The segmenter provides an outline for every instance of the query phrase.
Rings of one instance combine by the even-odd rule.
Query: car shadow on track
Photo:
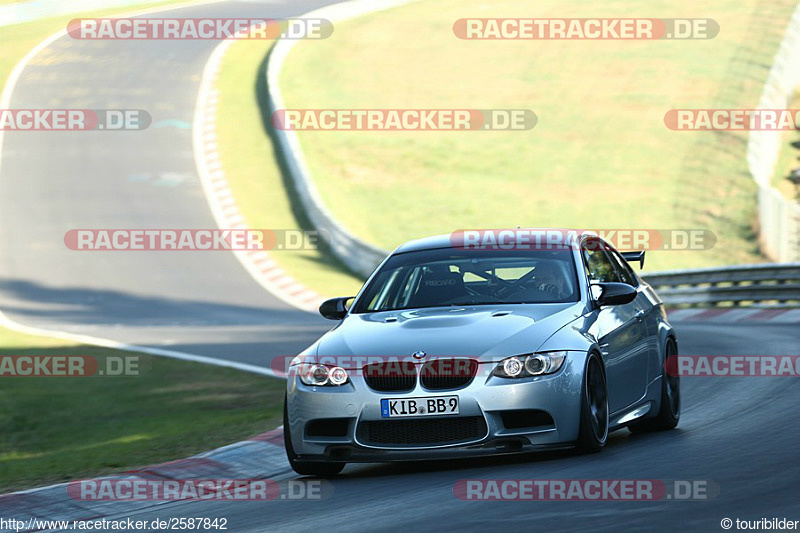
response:
[[[0,278],[0,301],[4,312],[24,322],[35,321],[53,323],[100,325],[121,324],[128,326],[151,325],[249,325],[271,324],[292,325],[311,324],[323,331],[328,324],[320,317],[282,305],[271,308],[266,300],[263,307],[238,303],[230,299],[219,301],[195,297],[181,298],[140,294],[134,286],[125,291],[87,286],[63,286],[47,285],[20,279]]]
[[[402,475],[453,471],[486,469],[487,472],[500,467],[537,464],[550,464],[569,466],[577,460],[581,461],[611,459],[617,451],[621,451],[627,446],[644,443],[666,434],[647,433],[635,435],[623,428],[609,436],[608,444],[604,450],[595,454],[586,454],[574,449],[568,449],[507,454],[470,458],[422,460],[387,463],[350,464],[336,480],[372,478]],[[679,435],[680,431],[671,431],[671,435]]]

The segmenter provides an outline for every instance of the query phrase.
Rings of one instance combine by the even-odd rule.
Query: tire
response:
[[[593,453],[598,452],[604,448],[607,442],[609,425],[608,391],[605,371],[602,361],[597,353],[591,353],[587,359],[582,381],[581,394],[581,408],[579,433],[576,447],[579,452],[586,453]]]
[[[666,370],[667,366],[667,362],[670,357],[677,356],[677,348],[674,340],[670,338],[667,342],[665,349],[664,365],[662,367],[660,410],[656,416],[652,418],[642,420],[634,423],[629,426],[629,430],[633,433],[640,433],[652,431],[659,431],[673,429],[678,425],[680,414],[680,378],[677,376],[670,376]]]
[[[307,476],[324,477],[333,477],[340,473],[347,464],[343,462],[323,461],[298,461],[292,445],[288,419],[287,399],[286,396],[284,400],[283,421],[283,428],[284,442],[287,458],[293,470],[298,474]]]

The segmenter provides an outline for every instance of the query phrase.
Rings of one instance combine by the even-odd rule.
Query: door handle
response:
[[[645,314],[645,311],[643,310],[639,310],[635,315],[635,319],[638,321],[642,321]]]

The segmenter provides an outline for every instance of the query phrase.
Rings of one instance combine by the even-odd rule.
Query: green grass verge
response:
[[[216,87],[219,92],[217,127],[218,150],[230,187],[248,227],[266,229],[310,229],[300,214],[294,211],[291,185],[285,182],[271,140],[267,132],[260,109],[264,104],[264,58],[271,45],[253,41],[240,41],[231,46],[224,59]],[[278,264],[305,285],[323,295],[354,295],[361,286],[361,280],[347,272],[342,265],[320,250],[276,250],[270,255]]]
[[[255,435],[280,425],[285,385],[283,381],[213,366],[71,343],[65,341],[29,336],[0,328],[0,357],[14,355],[90,355],[99,359],[111,355],[138,355],[143,372],[137,377],[0,377],[0,493],[54,483],[117,472],[189,456]]]
[[[773,179],[773,184],[781,193],[786,198],[800,201],[800,187],[795,186],[787,179],[790,175],[791,171],[800,167],[800,133],[797,131],[791,131],[782,133],[782,141],[781,150]],[[788,106],[789,109],[796,109],[800,108],[800,92],[795,92]]]
[[[539,115],[539,125],[527,132],[300,132],[301,144],[326,205],[345,226],[365,240],[388,249],[407,239],[471,227],[547,226],[597,228],[705,228],[717,233],[718,243],[711,251],[652,253],[647,262],[650,269],[706,266],[761,261],[754,238],[755,187],[745,165],[746,135],[732,132],[673,132],[664,126],[663,115],[672,108],[753,108],[795,4],[791,1],[711,0],[701,5],[687,0],[652,2],[618,0],[598,8],[578,0],[538,2],[533,14],[528,1],[439,0],[434,10],[425,1],[337,24],[331,39],[301,42],[290,55],[280,81],[288,108],[531,108]],[[710,41],[464,41],[453,37],[453,21],[466,17],[713,17],[721,26],[720,34]]]

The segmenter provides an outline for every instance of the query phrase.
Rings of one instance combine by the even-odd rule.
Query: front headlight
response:
[[[526,355],[508,357],[500,362],[493,372],[493,375],[506,378],[518,378],[549,374],[552,374],[560,369],[567,355],[567,351],[558,351],[554,352],[545,352]]]
[[[346,370],[340,367],[316,364],[303,364],[298,369],[298,376],[303,384],[313,386],[339,386],[345,384],[350,380]]]

